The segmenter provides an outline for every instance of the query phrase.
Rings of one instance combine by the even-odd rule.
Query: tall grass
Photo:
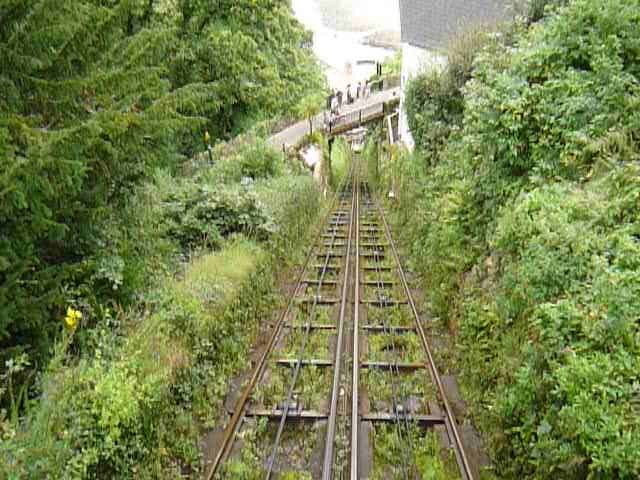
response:
[[[333,190],[339,189],[348,175],[350,170],[353,159],[353,153],[350,146],[344,138],[338,137],[333,144],[331,156],[331,169],[330,184]]]

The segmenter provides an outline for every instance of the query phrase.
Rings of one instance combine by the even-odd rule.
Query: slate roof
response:
[[[446,47],[451,37],[457,32],[467,29],[473,24],[484,23],[493,23],[498,20],[507,18],[509,14],[507,6],[512,2],[508,0],[400,0],[401,32],[402,42],[426,49],[441,49]]]

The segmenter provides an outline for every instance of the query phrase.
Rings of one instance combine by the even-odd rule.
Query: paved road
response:
[[[268,139],[268,143],[274,147],[281,148],[283,144],[288,146],[297,144],[309,131],[309,124],[308,120],[303,120],[274,135]],[[399,87],[372,94],[368,99],[362,99],[350,105],[344,105],[341,114],[347,114],[373,105],[382,103],[394,97],[399,97],[400,93]],[[314,118],[313,123],[314,131],[324,129],[323,122],[323,114],[320,114]]]

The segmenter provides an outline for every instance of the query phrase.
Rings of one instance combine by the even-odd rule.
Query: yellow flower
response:
[[[71,306],[69,306],[66,313],[65,322],[66,327],[70,329],[74,329],[79,321],[82,317],[82,313]]]

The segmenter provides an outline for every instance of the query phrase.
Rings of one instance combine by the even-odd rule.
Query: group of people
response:
[[[355,89],[355,96],[353,95],[351,83],[347,85],[344,93],[339,90],[333,90],[331,94],[328,96],[327,103],[327,109],[338,116],[344,101],[347,104],[351,104],[358,100],[368,98],[371,92],[371,87],[368,80],[363,83],[359,81]]]
[[[352,85],[348,84],[344,92],[340,90],[333,90],[327,99],[327,109],[329,112],[329,117],[328,121],[330,126],[334,125],[340,113],[343,104],[351,104],[360,99],[365,99],[369,97],[371,93],[371,86],[368,80],[364,82],[359,82],[355,88],[355,97],[352,91]]]

